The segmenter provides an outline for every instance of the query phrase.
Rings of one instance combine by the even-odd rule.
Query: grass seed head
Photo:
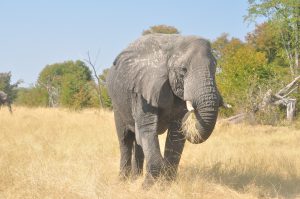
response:
[[[201,139],[200,134],[199,136],[199,131],[196,126],[198,122],[196,116],[195,112],[193,111],[190,112],[186,114],[188,114],[183,121],[182,126],[182,133],[186,136],[184,137],[189,138],[189,141],[194,142],[196,140]]]

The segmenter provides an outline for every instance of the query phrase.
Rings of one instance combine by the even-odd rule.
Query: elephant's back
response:
[[[142,65],[145,58],[149,61],[153,60],[157,60],[163,56],[171,53],[176,45],[176,43],[180,43],[187,38],[180,35],[174,34],[149,34],[151,35],[146,35],[139,38],[133,42],[128,45],[116,58],[112,64],[118,67],[122,67],[127,63],[131,61],[135,61],[141,63]],[[134,64],[129,66],[134,67]]]

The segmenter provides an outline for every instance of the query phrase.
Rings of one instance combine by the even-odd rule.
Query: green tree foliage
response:
[[[102,82],[100,86],[101,86],[101,96],[103,100],[104,105],[105,106],[103,107],[112,108],[112,103],[110,98],[108,94],[108,91],[106,83],[106,79],[109,72],[109,69],[104,69],[102,73],[99,77],[99,78],[101,81]]]
[[[43,106],[57,107],[55,106],[66,107],[73,109],[80,109],[86,107],[99,107],[99,101],[98,94],[94,88],[98,87],[97,83],[92,78],[91,72],[84,62],[80,61],[67,61],[65,62],[48,65],[41,71],[36,85],[29,88],[22,88],[18,89],[18,93],[16,101],[17,105],[27,106],[32,107]],[[111,108],[112,104],[107,92],[106,83],[106,79],[109,69],[105,69],[99,77],[101,84],[100,83],[101,91],[101,97],[104,103],[104,107]]]
[[[236,112],[240,111],[244,111],[248,108],[252,109],[254,104],[252,99],[259,91],[262,87],[268,84],[274,75],[272,69],[268,63],[265,53],[261,52],[257,52],[252,46],[248,45],[237,39],[233,38],[230,41],[227,36],[224,34],[220,37],[212,44],[214,51],[218,56],[218,63],[219,71],[216,76],[219,88],[225,100],[232,104],[234,107],[232,111]]]
[[[32,86],[34,87],[26,88],[19,88],[17,93],[17,97],[15,101],[15,103],[16,105],[32,107],[46,107],[48,104],[48,95],[46,90],[42,88],[37,86]]]
[[[78,109],[78,108],[89,107],[91,104],[91,94],[90,89],[91,91],[90,79],[89,81],[78,71],[77,70],[78,74],[74,73],[66,74],[62,80],[62,83],[60,93],[60,101],[61,105],[66,107]]]
[[[265,22],[264,23],[257,25],[254,31],[247,34],[246,39],[247,43],[254,47],[257,51],[266,53],[267,58],[269,63],[276,61],[277,62],[283,65],[285,63],[281,60],[277,60],[281,58],[280,57],[279,52],[280,54],[280,33],[271,23]]]
[[[154,25],[156,26],[152,26],[148,29],[143,31],[142,35],[152,34],[154,33],[171,34],[178,34],[181,32],[178,29],[172,26],[162,25]]]
[[[248,14],[245,18],[245,20],[252,22],[259,18],[264,18],[267,22],[256,29],[260,31],[252,33],[251,38],[248,38],[250,43],[260,43],[260,45],[256,45],[257,50],[267,51],[269,50],[271,56],[270,63],[279,75],[281,79],[285,81],[285,85],[300,74],[300,65],[299,61],[300,55],[300,44],[299,40],[300,34],[300,0],[248,0],[249,4]],[[300,109],[300,94],[298,89],[291,95],[297,99],[297,109]],[[286,67],[289,67],[289,74],[287,74]],[[279,84],[276,82],[274,86]]]
[[[84,60],[91,69],[93,71],[94,79],[94,83],[92,84],[93,88],[92,93],[93,91],[93,96],[94,96],[92,100],[93,102],[93,106],[95,106],[101,108],[112,108],[112,105],[110,97],[108,95],[107,87],[106,83],[106,79],[109,72],[109,69],[104,69],[101,75],[98,75],[96,68],[96,61],[93,62],[91,59],[89,52],[87,54],[87,59]],[[95,97],[96,95],[96,99]]]
[[[223,51],[225,47],[229,42],[228,38],[228,34],[226,33],[222,33],[221,36],[220,36],[212,43],[212,47],[213,53],[215,57],[218,61],[221,58],[224,52]]]
[[[268,60],[268,64],[272,66],[273,69],[276,73],[276,77],[280,77],[280,79],[287,83],[288,82],[289,82],[292,77],[288,67],[289,67],[284,50],[284,46],[282,46],[280,32],[276,26],[269,22],[264,22],[264,23],[257,25],[254,31],[247,34],[246,38],[247,44],[256,49],[256,51],[265,53],[266,55]]]
[[[91,88],[92,81],[91,72],[84,62],[80,61],[72,62],[74,61],[66,61],[66,62],[47,65],[42,71],[39,76],[38,81],[38,85],[42,88],[47,91],[48,96],[49,100],[49,106],[53,106],[57,104],[63,106],[76,109],[91,106],[91,101],[92,97],[90,92]]]
[[[278,30],[280,37],[280,42],[282,51],[282,55],[284,52],[286,60],[289,65],[292,77],[299,74],[300,67],[299,62],[299,57],[300,45],[299,41],[300,33],[300,0],[248,0],[249,4],[248,15],[244,18],[249,21],[253,21],[259,17],[263,17],[267,18],[268,22],[272,24],[274,30]]]

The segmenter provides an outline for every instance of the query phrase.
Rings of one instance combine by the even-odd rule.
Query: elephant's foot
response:
[[[156,180],[152,175],[148,174],[147,174],[145,179],[143,183],[142,182],[142,187],[144,190],[148,190],[155,184]]]
[[[145,190],[150,190],[153,185],[158,183],[161,190],[163,190],[167,187],[169,187],[169,185],[173,183],[173,182],[176,178],[176,174],[172,173],[161,172],[161,175],[158,177],[154,178],[153,176],[149,175],[147,175],[142,185],[142,188]]]
[[[163,161],[158,164],[154,165],[151,165],[149,170],[146,175],[145,179],[142,186],[143,188],[143,189],[147,190],[151,188],[158,180],[159,179],[164,179],[165,173],[165,165],[164,161]],[[163,178],[160,178],[161,177]]]
[[[141,169],[134,169],[132,170],[131,179],[134,180],[135,180],[142,176],[143,176],[143,170]]]
[[[177,176],[177,174],[173,172],[166,172],[164,176],[165,180],[171,182],[171,181],[175,181]]]
[[[178,167],[167,164],[164,168],[163,175],[165,179],[165,180],[169,181],[173,181],[176,180],[177,174],[177,168]]]
[[[123,175],[120,174],[118,177],[119,180],[123,182],[127,181],[129,178],[129,176]]]
[[[129,168],[124,168],[126,169],[122,169],[119,174],[119,180],[122,181],[127,181],[130,177],[131,169]]]

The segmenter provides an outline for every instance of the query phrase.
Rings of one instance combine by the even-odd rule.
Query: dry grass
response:
[[[238,125],[232,126],[220,123],[213,134],[205,143],[198,145],[187,144],[180,164],[178,180],[172,184],[158,183],[149,191],[143,191],[141,187],[142,177],[133,182],[120,183],[117,178],[119,159],[119,150],[113,120],[113,113],[105,111],[87,110],[80,112],[75,112],[59,109],[31,109],[16,107],[13,116],[5,109],[0,109],[0,198],[156,198],[286,198],[300,198],[300,131],[290,127],[279,127]]]
[[[196,140],[203,140],[200,136],[197,129],[196,125],[198,122],[196,118],[195,112],[193,111],[192,111],[187,114],[189,114],[183,123],[181,128],[182,132],[186,137],[186,138],[190,138],[189,141],[192,141],[190,142],[195,143]]]

